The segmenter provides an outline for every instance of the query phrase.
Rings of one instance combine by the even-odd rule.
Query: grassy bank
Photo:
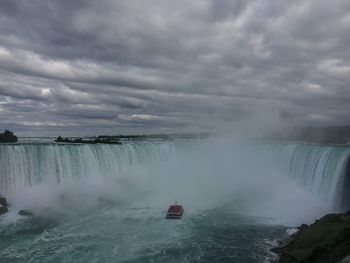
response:
[[[338,262],[350,254],[350,213],[334,214],[330,214],[325,216],[318,220],[316,220],[314,224],[308,226],[306,225],[302,225],[297,233],[293,235],[287,245],[272,250],[279,254],[281,263],[288,263],[301,262],[305,263],[312,262]]]

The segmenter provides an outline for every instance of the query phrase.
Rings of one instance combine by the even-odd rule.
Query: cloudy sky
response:
[[[257,112],[271,112],[282,120],[302,125],[350,124],[350,0],[285,0],[134,0],[0,0],[0,129],[9,128],[20,134],[50,135],[134,133],[209,130],[221,123],[233,123],[250,118]]]

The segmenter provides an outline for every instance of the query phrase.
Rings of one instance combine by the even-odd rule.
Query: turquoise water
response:
[[[83,216],[65,217],[58,219],[18,219],[14,222],[2,222],[0,226],[0,254],[1,262],[161,262],[273,262],[274,257],[269,251],[276,239],[281,238],[285,232],[285,227],[261,223],[259,218],[250,217],[218,210],[211,210],[194,213],[188,212],[181,221],[169,221],[164,219],[165,211],[147,208],[124,209],[109,205],[99,207],[95,212]]]
[[[0,217],[0,262],[275,262],[276,258],[269,250],[275,245],[277,240],[285,236],[288,228],[312,221],[325,213],[339,210],[346,162],[350,152],[349,148],[343,147],[297,145],[234,145],[202,142],[198,143],[130,143],[122,145],[70,145],[36,144],[0,145],[0,192],[7,196],[11,205],[9,213]],[[167,207],[176,200],[185,206],[185,213],[182,221],[164,220]],[[22,217],[16,213],[21,209],[27,209],[35,213],[35,217]]]

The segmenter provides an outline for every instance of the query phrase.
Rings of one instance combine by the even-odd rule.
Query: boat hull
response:
[[[182,219],[182,215],[184,215],[182,213],[177,215],[173,214],[167,214],[166,219]]]
[[[182,206],[180,205],[174,204],[176,205],[171,205],[168,210],[167,212],[166,219],[181,219],[183,214],[183,210],[184,211]]]

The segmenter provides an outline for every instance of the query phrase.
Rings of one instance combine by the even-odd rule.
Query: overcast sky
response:
[[[285,0],[166,0],[0,0],[0,128],[10,128],[18,134],[51,135],[136,133],[209,130],[221,123],[233,123],[250,118],[257,113],[268,112],[287,122],[303,125],[317,125],[350,124],[350,0]]]

